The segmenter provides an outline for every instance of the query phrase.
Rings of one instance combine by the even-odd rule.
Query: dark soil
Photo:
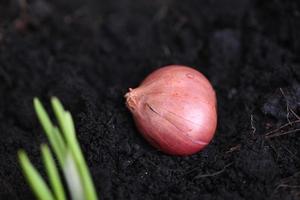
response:
[[[262,199],[283,200],[300,199],[300,36],[300,4],[298,0],[253,1],[249,0],[192,0],[188,1],[172,0],[111,0],[107,1],[55,0],[28,0],[27,5],[21,6],[18,0],[0,0],[0,160],[0,199],[34,199],[21,173],[17,160],[17,149],[25,149],[36,166],[43,171],[39,149],[39,145],[46,140],[33,110],[32,97],[39,96],[50,112],[49,101],[50,96],[58,96],[74,116],[79,140],[85,154],[95,182],[99,199],[179,199]],[[202,151],[192,156],[184,157],[168,156],[151,147],[137,132],[131,115],[124,105],[123,96],[129,87],[135,87],[147,74],[161,66],[174,63],[192,66],[203,72],[211,81],[217,93],[219,121],[216,135],[211,143]]]

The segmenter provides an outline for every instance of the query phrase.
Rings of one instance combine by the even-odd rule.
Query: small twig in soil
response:
[[[285,184],[281,184],[276,187],[278,188],[282,188],[280,187],[289,188],[294,188],[292,189],[296,188],[300,188],[300,185],[291,185]]]
[[[251,127],[253,131],[252,130],[252,135],[254,135],[256,131],[256,129],[254,125],[254,121],[252,113],[250,119],[251,117]]]
[[[288,134],[293,133],[300,131],[300,129],[294,129],[294,130],[284,132],[280,132],[270,135],[268,135],[267,134],[266,139],[268,139],[280,136]]]
[[[280,88],[280,92],[281,92],[286,102],[286,113],[287,111],[286,117],[288,122],[290,123],[290,119],[289,118],[290,114],[289,109],[290,111],[289,104],[289,103],[285,94],[282,88]]]
[[[270,135],[271,134],[279,131],[284,128],[292,125],[298,123],[300,123],[300,118],[299,120],[293,121],[289,123],[287,123],[283,125],[278,128],[267,133],[266,132],[266,136]]]
[[[113,114],[106,123],[106,125],[110,125],[113,121],[115,117],[115,115]]]
[[[196,179],[210,177],[216,176],[224,172],[227,168],[233,164],[234,163],[230,163],[228,164],[221,170],[213,173],[205,174],[201,174],[194,177],[194,179]]]
[[[241,146],[239,143],[238,145],[231,147],[229,150],[225,152],[226,154],[229,153],[239,150],[241,147]]]
[[[277,185],[276,189],[274,190],[276,190],[282,187],[285,188],[300,188],[300,185],[296,185],[288,184],[289,181],[290,183],[293,178],[297,178],[300,174],[300,172],[298,172],[293,175],[285,178],[280,181],[281,183]]]
[[[289,147],[288,149],[285,145],[282,145],[282,148],[288,152],[288,153],[292,156],[288,158],[299,160],[296,154],[294,153],[290,150],[289,151]]]
[[[294,195],[292,195],[296,197],[300,196],[300,191],[298,191],[300,187],[300,185],[296,183],[299,178],[300,172],[298,172],[290,176],[285,178],[281,180],[275,188],[272,196],[281,189],[288,189],[292,191]]]
[[[292,108],[290,108],[288,100],[282,88],[280,88],[280,90],[286,102],[287,116],[287,120],[290,124],[290,121],[289,116],[291,112],[294,116],[296,118],[299,120],[300,120],[300,116],[296,114]]]
[[[298,115],[290,108],[290,113],[291,111],[293,115],[299,120],[300,120],[300,116]]]

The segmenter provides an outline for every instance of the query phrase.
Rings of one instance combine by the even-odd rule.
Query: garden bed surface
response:
[[[79,140],[91,171],[100,199],[152,199],[234,199],[239,200],[253,199],[292,200],[300,199],[300,132],[294,131],[300,128],[300,82],[300,6],[298,1],[205,0],[178,1],[174,0],[113,0],[105,1],[29,0],[24,8],[15,1],[5,0],[0,3],[0,199],[33,199],[32,194],[22,175],[17,159],[17,151],[21,148],[25,149],[39,170],[43,171],[39,149],[41,142],[47,142],[33,110],[32,101],[35,96],[39,97],[50,112],[49,98],[56,95],[73,115]],[[212,83],[217,93],[218,105],[218,127],[214,139],[204,150],[194,155],[185,157],[170,156],[156,150],[145,141],[136,129],[131,115],[125,106],[123,96],[130,87],[136,87],[146,75],[159,67],[169,64],[182,64],[194,67],[204,73]],[[286,127],[277,129],[288,123]]]

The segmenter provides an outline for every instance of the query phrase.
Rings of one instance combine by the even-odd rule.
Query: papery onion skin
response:
[[[176,65],[170,65],[159,69],[150,74],[140,85],[138,88],[132,89],[125,95],[127,106],[132,113],[138,129],[147,140],[154,146],[167,154],[176,155],[191,155],[201,150],[210,142],[214,135],[216,129],[217,123],[216,96],[213,88],[205,76],[195,69],[186,66]]]

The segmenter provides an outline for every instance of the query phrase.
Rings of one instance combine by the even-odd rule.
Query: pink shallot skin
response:
[[[138,129],[147,140],[154,146],[167,154],[176,155],[191,155],[201,150],[210,142],[214,135],[216,129],[217,123],[216,96],[213,88],[205,76],[196,70],[189,67],[177,65],[171,65],[159,69],[150,74],[140,85],[138,88],[132,89],[125,95],[126,100],[126,104],[132,113]]]

